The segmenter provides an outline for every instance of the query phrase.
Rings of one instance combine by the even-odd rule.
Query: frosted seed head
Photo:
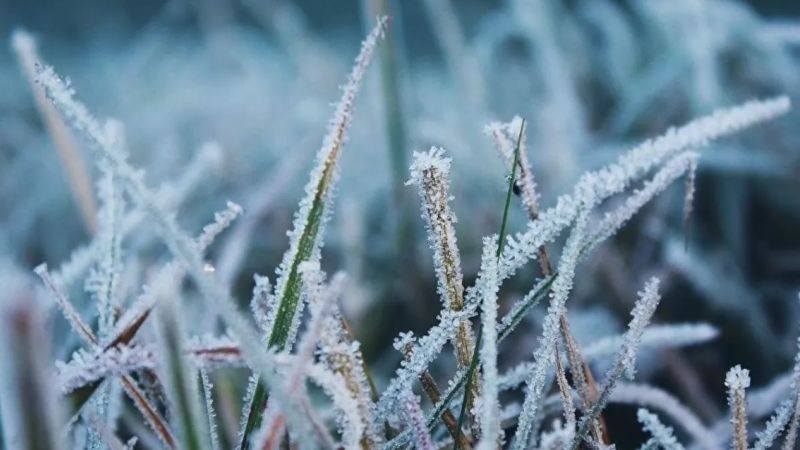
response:
[[[736,365],[727,372],[725,380],[725,386],[731,390],[743,390],[749,387],[751,382],[748,369],[743,369],[740,365]]]

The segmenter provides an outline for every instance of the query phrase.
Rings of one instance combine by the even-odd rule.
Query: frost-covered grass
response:
[[[463,95],[438,119],[439,104],[404,114],[402,92],[392,35],[397,22],[380,15],[372,25],[344,82],[316,156],[284,150],[278,173],[256,186],[230,179],[232,201],[194,199],[228,155],[219,144],[207,143],[190,163],[172,164],[171,181],[155,188],[149,150],[139,154],[141,124],[102,117],[60,71],[39,56],[34,38],[20,29],[10,41],[59,160],[87,238],[67,258],[51,258],[52,232],[32,245],[19,228],[25,218],[0,220],[0,334],[0,420],[3,448],[38,449],[406,449],[602,449],[638,445],[647,449],[795,448],[800,421],[800,350],[783,338],[799,328],[778,329],[758,293],[787,291],[783,283],[765,287],[734,273],[708,250],[709,231],[695,223],[744,220],[729,204],[743,188],[712,183],[764,171],[781,183],[770,157],[746,159],[741,142],[758,143],[746,152],[772,154],[788,165],[787,150],[800,143],[786,116],[791,114],[794,76],[775,69],[797,67],[794,37],[729,2],[638,2],[624,9],[602,0],[568,8],[556,2],[511,2],[484,23],[473,42],[467,38],[451,1],[425,0],[445,68]],[[356,105],[374,113],[373,96],[381,97],[391,162],[409,161],[389,183],[390,195],[343,197],[349,180],[366,172],[347,172],[350,151],[363,156],[364,138],[384,137],[377,118],[358,116]],[[536,87],[528,86],[541,108],[507,111],[510,122],[485,120],[517,102],[500,100],[512,75],[481,71],[486,58],[506,58],[507,44],[520,38],[532,53],[507,60],[502,73],[535,60]],[[298,40],[298,9],[280,2],[265,18],[311,86],[325,64],[318,40]],[[588,56],[596,33],[615,62],[589,61],[598,69],[591,83],[612,92],[617,105],[602,124],[595,123],[602,101],[583,106],[579,89],[587,71],[565,47]],[[763,368],[741,361],[771,385],[751,390],[751,372],[725,358],[736,333],[714,323],[728,314],[741,334],[763,351]],[[637,43],[626,21],[631,16],[657,27],[642,39],[642,53],[668,51],[656,70],[624,58]],[[683,347],[711,348],[712,364],[732,366],[726,376],[700,381],[713,369],[692,367]],[[601,137],[642,131],[651,137],[604,158]],[[735,48],[742,65],[759,54],[766,69],[745,76],[717,61]],[[727,223],[719,225],[742,267],[752,250],[738,247],[749,233]],[[665,120],[652,109],[682,76],[689,77],[684,100],[667,104]],[[686,284],[705,294],[697,315],[669,304],[684,295]],[[337,204],[354,198],[378,203],[381,212],[366,220]],[[282,257],[255,257],[264,241],[281,242]],[[678,25],[697,35],[685,49],[669,33]],[[263,220],[289,202],[292,197],[293,221]],[[370,67],[381,58],[381,90],[369,91]],[[416,130],[417,152],[397,146],[408,128]],[[776,358],[796,353],[794,369],[777,370]],[[404,318],[436,311],[420,320],[393,320],[399,299]],[[412,189],[419,195],[420,219],[409,209]],[[593,314],[585,302],[595,295],[604,309]],[[184,218],[186,213],[209,217],[204,227]],[[273,280],[263,274],[265,259],[277,265]],[[300,182],[306,189],[294,198],[285,189]],[[478,157],[459,147],[496,149]],[[310,146],[298,133],[289,133],[293,145]],[[279,122],[260,125],[285,134]],[[728,144],[733,156],[713,157]],[[582,163],[590,142],[599,148]],[[29,215],[46,209],[31,201]],[[680,109],[692,119],[672,120]],[[656,266],[653,252],[670,264]],[[378,1],[365,9],[388,10]],[[494,87],[492,77],[509,77]],[[616,411],[633,404],[628,415]]]

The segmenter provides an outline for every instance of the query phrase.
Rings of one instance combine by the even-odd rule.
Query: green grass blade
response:
[[[283,271],[276,286],[276,294],[279,299],[278,307],[267,342],[268,347],[284,350],[291,346],[293,331],[296,327],[301,290],[300,264],[312,258],[318,252],[321,245],[320,235],[326,219],[326,212],[335,183],[337,164],[345,141],[346,133],[350,123],[353,102],[374,50],[388,23],[388,18],[382,16],[363,43],[334,114],[334,118],[318,155],[317,166],[314,170],[306,190],[308,196],[301,201],[300,208],[295,218],[295,230],[291,233],[293,239],[281,265]],[[266,405],[268,394],[266,386],[260,379],[254,393],[242,435],[240,449],[245,450],[250,447],[249,440],[251,435],[261,422]]]
[[[172,305],[166,305],[170,301],[165,301],[159,307],[159,317],[158,324],[164,363],[163,379],[172,407],[172,415],[178,427],[180,448],[187,450],[206,450],[199,413],[199,393],[193,377],[189,372],[189,366],[184,359],[182,348],[181,326]]]
[[[497,258],[501,256],[505,242],[505,238],[508,219],[508,214],[516,180],[517,167],[519,163],[519,155],[520,147],[525,125],[525,121],[523,118],[517,138],[507,192],[503,211],[497,251]],[[482,334],[479,327],[476,343],[474,347],[470,365],[466,375],[466,386],[470,386],[473,381],[473,376],[479,361],[479,351]],[[459,416],[458,427],[461,431],[466,414],[467,407],[470,402],[470,393],[472,390],[468,388],[464,390],[464,395]]]

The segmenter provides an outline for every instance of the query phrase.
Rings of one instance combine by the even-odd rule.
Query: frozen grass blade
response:
[[[608,401],[620,377],[624,374],[630,379],[634,377],[636,352],[641,342],[641,337],[644,331],[661,299],[658,289],[660,281],[656,278],[651,278],[645,284],[644,289],[638,293],[639,297],[632,312],[632,318],[628,326],[628,330],[625,334],[623,345],[615,356],[612,366],[607,372],[601,389],[591,408],[586,411],[579,424],[574,438],[569,448],[575,450],[579,447],[582,441],[588,440],[588,433],[596,424],[597,419]]]
[[[523,118],[520,123],[516,143],[511,160],[511,171],[509,177],[509,182],[504,205],[498,242],[496,248],[496,258],[500,258],[504,248],[509,209],[510,209],[511,197],[517,182],[516,178],[517,168],[519,164],[521,148],[524,136],[525,122]],[[478,364],[479,355],[478,350],[481,345],[481,340],[485,332],[480,333],[471,358],[471,362],[467,374],[467,387],[472,383],[474,372]],[[462,406],[459,418],[459,430],[461,430],[466,411],[470,404],[469,397],[471,394],[472,389],[465,389],[464,397],[462,401]],[[496,275],[497,269],[496,266],[488,275],[493,277]],[[496,280],[492,284],[496,285],[495,289],[499,289],[499,284],[501,280]],[[495,333],[494,329],[491,333]]]
[[[481,438],[477,446],[477,450],[495,450],[502,440],[502,430],[500,424],[500,411],[497,360],[498,355],[497,342],[497,311],[498,303],[497,298],[499,283],[497,276],[497,262],[499,255],[497,237],[484,238],[482,260],[484,265],[483,272],[489,277],[484,286],[482,309],[482,345],[480,349],[480,355],[482,367],[482,376],[480,410],[480,422]]]
[[[640,408],[637,413],[637,417],[639,421],[643,426],[644,430],[648,431],[653,437],[652,439],[664,450],[684,450],[684,446],[679,443],[675,437],[671,428],[662,424],[658,417],[646,409]]]
[[[379,39],[388,23],[388,18],[382,17],[364,41],[335,112],[322,146],[317,156],[317,164],[306,187],[306,197],[301,201],[290,236],[290,246],[278,270],[278,279],[276,286],[277,307],[270,319],[271,329],[267,343],[269,347],[281,350],[291,346],[299,322],[301,310],[301,280],[298,266],[303,262],[318,259],[322,243],[321,233],[330,212],[329,207],[336,181],[337,165],[351,120],[354,100]],[[249,435],[260,424],[267,397],[265,386],[260,382],[256,388],[244,432],[243,449],[247,448]]]
[[[419,403],[419,399],[412,391],[408,391],[404,398],[403,405],[404,413],[416,439],[416,448],[420,450],[434,450],[432,439],[425,426],[423,413]]]
[[[558,349],[559,345],[555,345],[555,355],[554,353],[556,372],[556,379],[562,399],[564,416],[566,423],[574,426],[576,422],[575,409],[572,396],[572,389],[568,382],[564,368],[561,359],[560,353]]]
[[[725,385],[728,390],[728,400],[731,416],[730,421],[734,428],[732,450],[748,450],[747,433],[747,417],[745,409],[745,391],[750,385],[749,371],[738,365],[730,369],[726,376]]]
[[[418,187],[424,219],[428,233],[428,241],[434,255],[434,266],[437,278],[437,289],[445,309],[456,313],[464,310],[463,279],[460,256],[456,238],[454,225],[457,220],[449,204],[451,200],[449,175],[451,159],[444,156],[444,149],[432,147],[426,152],[415,152],[411,172],[411,182]],[[456,357],[460,368],[469,367],[473,350],[471,323],[465,320],[460,323],[456,338],[453,343],[456,350]]]

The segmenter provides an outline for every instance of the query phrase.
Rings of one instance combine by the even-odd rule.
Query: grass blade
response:
[[[504,207],[496,255],[498,259],[502,255],[505,239],[509,209],[516,180],[516,174],[519,163],[519,159],[520,147],[525,126],[525,121],[523,118],[518,135],[514,155]],[[467,386],[471,386],[473,380],[473,376],[479,361],[479,350],[483,334],[481,329],[479,329],[476,344],[474,347],[470,365],[466,376],[467,382]],[[468,404],[471,403],[470,398],[471,389],[465,389],[464,396],[458,422],[459,428],[461,431]]]
[[[335,184],[337,163],[343,147],[347,130],[350,124],[353,102],[378,40],[382,35],[389,20],[383,16],[365,40],[336,109],[328,134],[317,157],[317,165],[306,188],[307,196],[300,202],[300,208],[295,217],[294,229],[290,236],[290,246],[278,270],[279,277],[276,287],[276,293],[279,300],[278,308],[270,319],[272,326],[267,342],[268,346],[282,350],[291,346],[300,316],[301,277],[299,271],[300,264],[317,257],[322,243],[321,232],[328,215],[328,208]],[[260,380],[256,386],[241,439],[241,450],[249,448],[249,437],[260,424],[266,404],[267,388]]]

